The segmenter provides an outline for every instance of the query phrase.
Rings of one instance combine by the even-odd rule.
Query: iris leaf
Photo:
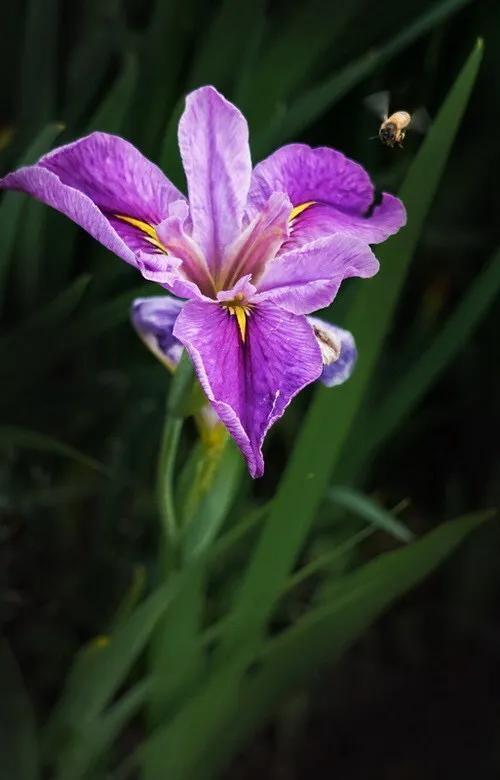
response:
[[[40,128],[47,122],[54,119],[57,83],[56,82],[58,25],[60,17],[60,0],[29,0],[27,11],[23,54],[20,60],[20,83],[18,92],[20,99],[20,123],[31,132]]]
[[[230,96],[230,87],[237,79],[245,60],[248,43],[252,38],[254,27],[260,26],[267,0],[258,0],[252,3],[236,3],[232,0],[224,0],[214,16],[195,58],[188,82],[188,88],[192,89],[205,84],[212,84]]]
[[[238,715],[225,725],[223,740],[217,740],[203,756],[204,771],[215,777],[256,730],[262,726],[285,694],[313,680],[322,664],[331,664],[400,596],[421,582],[451,554],[465,538],[495,512],[482,511],[440,525],[421,539],[399,550],[381,555],[338,581],[329,600],[314,608],[289,629],[267,644],[257,671],[248,676],[240,692]]]
[[[5,294],[4,287],[9,270],[16,237],[20,225],[23,208],[26,204],[25,197],[18,193],[9,192],[3,194],[0,206],[0,223],[2,227],[0,234],[0,308],[2,307],[3,299]],[[33,163],[45,152],[51,147],[53,142],[64,127],[60,124],[50,124],[42,130],[15,167],[20,167]]]
[[[124,58],[122,69],[115,82],[106,95],[87,125],[86,132],[90,133],[96,130],[115,134],[121,131],[130,108],[131,101],[138,82],[138,63],[135,54],[129,53]]]
[[[242,646],[216,668],[205,684],[172,721],[156,730],[141,749],[150,770],[146,780],[160,780],[167,775],[172,780],[189,777],[195,780],[216,776],[252,733],[270,715],[282,696],[292,688],[307,682],[317,674],[318,666],[337,658],[394,600],[419,582],[445,559],[469,533],[494,513],[485,511],[443,524],[422,539],[400,550],[383,555],[342,578],[335,598],[309,611],[304,618],[267,644],[254,646],[258,653],[256,671],[248,673],[243,680],[241,676],[252,653],[252,648]]]
[[[391,513],[380,506],[374,501],[367,496],[356,490],[341,486],[336,486],[329,489],[327,496],[334,504],[366,520],[378,528],[388,533],[400,541],[404,542],[408,542],[412,540],[413,536],[412,532]]]
[[[132,614],[118,626],[111,636],[97,639],[81,650],[71,669],[61,698],[47,727],[46,738],[49,754],[57,753],[62,745],[67,746],[74,738],[78,739],[79,732],[99,716],[123,683],[132,666],[146,646],[158,622],[178,592],[179,580],[175,579],[152,594],[134,610]]]
[[[258,61],[252,79],[248,81],[248,94],[241,92],[242,107],[247,112],[251,127],[254,131],[268,124],[270,116],[274,116],[281,105],[286,103],[290,95],[295,93],[306,81],[315,67],[326,59],[348,24],[354,23],[366,0],[353,0],[336,8],[336,13],[332,15],[330,6],[322,0],[312,0],[308,3],[303,3],[289,9],[273,37],[269,40]]]
[[[498,295],[500,284],[500,251],[495,254],[487,265],[474,281],[471,287],[444,324],[431,344],[412,364],[390,391],[368,416],[363,432],[362,446],[357,452],[353,451],[352,443],[357,435],[354,430],[346,442],[344,455],[340,464],[340,473],[348,480],[354,472],[358,473],[365,463],[417,406],[426,393],[439,376],[460,353],[468,339]]]
[[[5,448],[24,449],[58,455],[73,460],[86,467],[107,475],[108,473],[104,465],[98,461],[82,453],[75,448],[65,443],[44,434],[30,430],[14,426],[0,426],[0,448]]]
[[[150,690],[151,682],[147,680],[136,684],[100,717],[95,719],[82,728],[67,750],[62,752],[58,759],[55,780],[82,780],[89,777],[89,772],[110,747],[126,725],[144,705]]]

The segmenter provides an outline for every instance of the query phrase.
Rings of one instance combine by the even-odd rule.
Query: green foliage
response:
[[[4,641],[0,648],[0,689],[2,693],[0,700],[0,779],[5,780],[37,780],[40,776],[38,754],[37,734],[34,714],[28,693],[25,689],[21,674],[14,657]]]

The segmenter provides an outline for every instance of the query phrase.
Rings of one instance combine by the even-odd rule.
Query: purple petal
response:
[[[266,263],[273,259],[288,236],[289,230],[289,215],[292,207],[289,198],[281,193],[274,193],[261,211],[257,214],[229,248],[225,251],[221,272],[221,285],[230,287],[241,275],[252,274],[255,280],[259,275]]]
[[[293,315],[271,304],[263,303],[254,307],[248,319],[246,341],[242,343],[235,317],[220,305],[189,301],[184,306],[175,324],[174,335],[184,344],[192,359],[200,382],[215,410],[244,454],[252,477],[262,476],[264,467],[262,448],[263,440],[270,427],[282,414],[292,399],[302,388],[320,376],[322,369],[321,353],[312,330],[305,317]]]
[[[312,327],[321,350],[323,361],[323,371],[319,380],[329,388],[344,383],[352,374],[357,358],[357,352],[354,339],[351,332],[315,317],[308,317],[307,320]]]
[[[248,126],[242,114],[212,87],[203,87],[187,96],[186,107],[179,124],[179,145],[187,179],[194,240],[201,246],[213,275],[217,276],[225,247],[233,242],[241,230],[243,214],[250,184],[251,162],[248,140]]]
[[[126,217],[152,227],[168,216],[170,204],[184,198],[156,166],[151,163],[132,145],[119,137],[97,132],[53,151],[41,158],[37,164],[20,169],[0,180],[0,188],[20,190],[57,209],[73,220],[113,252],[132,265],[137,265],[136,252],[158,254],[162,251],[155,246],[147,232],[116,216]]]
[[[320,237],[341,231],[362,238],[369,243],[378,243],[397,231],[405,224],[406,218],[405,210],[400,200],[384,193],[381,203],[373,208],[374,187],[364,168],[337,151],[326,147],[312,148],[303,144],[291,144],[281,148],[257,165],[253,173],[249,199],[250,210],[259,210],[275,190],[287,193],[294,207],[312,203],[292,220],[290,239],[285,247],[300,246]]]
[[[342,281],[349,277],[355,276],[367,278],[378,272],[379,264],[372,251],[366,243],[349,235],[335,234],[329,237],[319,239],[300,249],[296,249],[281,255],[267,265],[262,277],[257,284],[258,293],[255,300],[271,300],[294,314],[306,314],[328,306],[334,298]]]
[[[87,195],[103,212],[127,215],[154,225],[167,218],[169,203],[183,199],[183,195],[165,176],[159,168],[148,160],[131,144],[120,137],[100,132],[96,132],[72,143],[54,150],[40,159],[38,164],[56,174],[62,183]]]
[[[183,302],[169,296],[165,295],[160,297],[141,298],[134,301],[131,310],[131,317],[133,325],[140,337],[157,358],[170,370],[174,370],[180,359],[183,348],[179,341],[173,336],[173,328],[176,320],[183,306]]]

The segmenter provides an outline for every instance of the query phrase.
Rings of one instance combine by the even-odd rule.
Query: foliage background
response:
[[[389,87],[402,109],[424,104],[434,116],[478,35],[486,39],[483,65],[400,301],[377,381],[381,398],[431,341],[498,245],[500,197],[496,184],[500,114],[500,9],[497,2],[325,2],[211,3],[200,0],[110,0],[67,3],[55,0],[8,3],[1,9],[0,140],[2,173],[20,162],[36,137],[44,148],[99,128],[125,135],[182,184],[173,132],[184,93],[198,84],[214,83],[248,113],[256,158],[267,151],[285,108],[310,88],[355,61],[373,55],[373,64],[292,134],[294,139],[337,147],[367,166],[379,187],[397,191],[421,140],[410,136],[404,152],[387,150],[369,139],[378,127],[361,105],[365,94]],[[20,197],[7,210],[0,205],[1,399],[0,460],[0,573],[3,632],[16,656],[39,719],[43,720],[60,692],[65,672],[79,646],[106,629],[130,583],[154,578],[158,537],[153,482],[168,377],[139,343],[128,322],[128,304],[136,294],[155,291],[61,217]],[[229,776],[384,778],[498,776],[498,654],[500,650],[498,528],[490,522],[424,586],[405,598],[329,671],[319,673],[315,686],[293,697],[232,768]],[[498,505],[500,468],[498,456],[498,304],[496,300],[429,391],[371,461],[363,463],[363,488],[389,508],[407,499],[404,520],[418,534],[469,510]],[[272,496],[311,393],[303,393],[278,426],[268,446],[266,476],[255,485],[243,480],[236,505],[253,508]],[[320,510],[318,544],[334,544],[343,531],[328,525],[330,505]],[[383,533],[372,536],[359,554],[366,559],[395,544]],[[438,16],[418,38],[403,38],[427,12]],[[54,438],[105,465],[86,464],[79,454],[55,450]],[[335,304],[335,320],[340,321],[349,304],[349,285]],[[223,582],[230,593],[238,562]],[[344,482],[341,463],[335,482]]]

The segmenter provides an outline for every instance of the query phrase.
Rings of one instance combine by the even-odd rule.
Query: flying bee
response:
[[[382,121],[378,133],[378,137],[383,144],[392,148],[396,144],[403,149],[403,143],[407,130],[411,129],[425,134],[430,121],[427,111],[423,108],[419,108],[415,112],[411,113],[401,110],[389,114],[389,91],[384,91],[368,96],[364,102],[367,107],[379,116]]]

